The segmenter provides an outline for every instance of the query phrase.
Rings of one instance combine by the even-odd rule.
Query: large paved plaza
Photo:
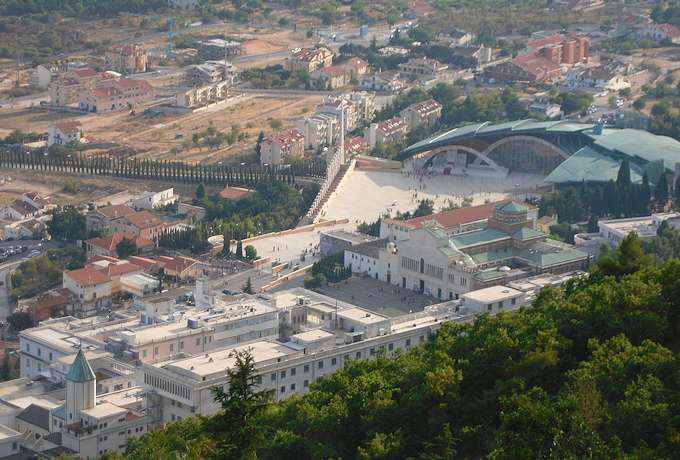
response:
[[[435,201],[435,210],[439,210],[451,201],[459,205],[466,197],[471,197],[474,205],[502,199],[515,190],[533,188],[543,182],[543,177],[535,175],[512,173],[507,178],[489,177],[436,176],[421,177],[394,172],[353,170],[343,181],[335,193],[326,204],[322,212],[322,219],[334,219],[351,218],[353,222],[374,221],[380,216],[386,213],[395,216],[397,212],[413,211],[424,197]]]

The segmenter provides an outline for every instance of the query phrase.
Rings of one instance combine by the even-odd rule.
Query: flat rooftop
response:
[[[313,342],[321,340],[326,340],[336,336],[332,333],[328,332],[321,329],[312,329],[314,330],[307,331],[292,335],[291,338],[292,340],[296,340],[304,342]]]
[[[300,351],[275,341],[260,341],[237,347],[230,347],[191,357],[161,362],[154,364],[154,367],[163,368],[200,380],[204,377],[221,374],[234,365],[235,361],[232,355],[235,351],[250,350],[256,364],[291,357],[295,355],[302,354]]]
[[[469,299],[481,303],[492,303],[519,296],[523,294],[523,292],[512,288],[511,287],[499,285],[473,291],[471,291],[461,295],[462,298],[466,300]]]
[[[338,317],[347,319],[368,325],[377,324],[388,320],[388,317],[380,315],[374,312],[358,308],[350,308],[342,310],[337,313]]]
[[[612,230],[627,234],[635,231],[640,237],[651,237],[656,236],[657,228],[651,216],[645,216],[647,217],[624,219],[610,220],[600,221],[599,224],[602,227],[612,229]]]
[[[123,408],[111,403],[107,402],[101,402],[94,407],[90,409],[83,410],[81,412],[91,417],[99,419],[103,418],[110,417],[121,414],[127,413],[127,409]]]
[[[2,440],[19,436],[21,436],[21,433],[10,428],[4,425],[0,424],[0,440]]]

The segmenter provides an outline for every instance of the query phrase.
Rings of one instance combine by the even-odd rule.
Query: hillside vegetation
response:
[[[674,260],[658,266],[642,250],[635,235],[593,269],[589,277],[561,289],[543,290],[532,308],[493,317],[483,316],[472,324],[447,324],[425,345],[391,359],[381,357],[373,361],[353,362],[342,370],[315,383],[307,395],[272,404],[263,404],[265,394],[249,393],[248,363],[233,373],[230,397],[215,393],[225,410],[216,416],[187,419],[148,434],[131,445],[125,458],[132,460],[179,458],[289,459],[434,460],[457,458],[528,459],[665,459],[680,458],[680,362],[676,353],[680,326],[680,261]]]

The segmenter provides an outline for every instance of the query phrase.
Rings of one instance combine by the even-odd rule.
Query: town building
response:
[[[304,154],[305,141],[302,133],[296,129],[292,129],[271,135],[262,142],[260,156],[260,163],[270,165],[280,165],[286,163],[289,158],[302,158]]]
[[[389,144],[399,142],[405,138],[408,132],[408,124],[401,118],[396,117],[377,123],[371,123],[369,127],[366,130],[365,138],[367,143],[370,148],[373,148],[381,144]]]
[[[112,281],[106,274],[92,266],[86,266],[86,267],[74,270],[64,270],[63,275],[63,288],[68,290],[71,296],[71,301],[68,307],[68,313],[74,316],[81,318],[92,316],[112,306]]]
[[[343,230],[333,230],[331,231],[324,231],[320,232],[320,239],[319,250],[322,256],[327,256],[339,253],[343,253],[346,248],[360,244],[361,244],[378,239],[372,236],[360,233],[354,233]]]
[[[472,291],[461,295],[462,303],[470,312],[481,313],[500,313],[509,309],[515,309],[524,306],[526,301],[526,296],[525,292],[506,286],[499,285]]]
[[[106,233],[111,231],[112,222],[135,212],[135,210],[128,206],[120,204],[121,205],[113,205],[103,206],[91,211],[86,214],[86,228],[89,234],[91,232]]]
[[[541,273],[565,273],[584,269],[589,264],[589,255],[566,245],[548,239],[548,235],[535,229],[527,206],[514,202],[496,204],[486,224],[476,229],[452,235],[436,222],[428,221],[408,231],[408,238],[401,240],[383,239],[384,244],[379,246],[373,242],[355,246],[345,250],[344,265],[351,268],[356,273],[364,273],[377,279],[441,299],[454,299],[469,291],[507,283],[514,280]]]
[[[157,192],[151,191],[146,191],[141,194],[132,200],[132,207],[138,210],[145,209],[149,210],[176,204],[180,197],[174,192],[174,188],[171,187]]]
[[[30,83],[31,87],[40,89],[42,90],[47,89],[53,78],[57,77],[57,69],[53,67],[47,67],[44,65],[37,65],[31,74],[31,78]]]
[[[200,87],[213,84],[220,82],[226,82],[230,85],[234,84],[237,74],[237,68],[231,63],[223,61],[209,61],[202,63],[189,66],[186,71],[186,76],[187,84],[194,87]]]
[[[218,82],[199,87],[191,88],[177,93],[175,97],[176,98],[175,105],[179,107],[188,108],[194,108],[203,107],[226,100],[228,98],[230,83],[226,81],[218,81]]]
[[[101,113],[134,108],[139,105],[149,101],[152,97],[152,86],[144,80],[121,78],[122,79],[108,81],[97,86],[91,89],[87,89],[79,94],[79,109],[90,112]]]
[[[322,67],[310,73],[310,82],[315,89],[332,90],[347,86],[350,82],[351,78],[349,70],[344,65],[332,65],[330,66]]]
[[[342,96],[326,96],[317,108],[316,113],[330,115],[336,118],[338,122],[338,126],[342,125],[342,129],[346,132],[352,131],[358,127],[360,121],[359,117],[358,108],[349,98]],[[344,123],[340,123],[342,119]]]
[[[561,77],[561,70],[560,65],[552,60],[542,56],[533,54],[526,54],[504,62],[490,66],[484,69],[484,76],[488,81],[507,82],[549,82]]]
[[[451,46],[451,49],[453,60],[457,67],[468,68],[466,67],[477,68],[492,61],[494,57],[494,53],[492,48],[482,45],[467,45],[465,46]]]
[[[406,80],[416,80],[424,82],[436,80],[440,79],[448,67],[448,66],[434,59],[426,58],[412,58],[405,63],[399,64],[399,69],[401,77]]]
[[[544,97],[539,97],[534,99],[534,101],[530,103],[528,108],[530,113],[535,114],[539,116],[544,117],[551,119],[561,118],[563,114],[560,104],[551,103],[548,98]]]
[[[676,44],[680,44],[680,29],[672,24],[663,24],[649,23],[637,28],[636,35],[639,40],[651,40],[657,42],[665,41]]]
[[[203,60],[223,60],[229,57],[242,55],[242,45],[240,42],[221,39],[217,38],[201,40],[195,42],[200,56]]]
[[[105,52],[105,63],[107,68],[120,73],[124,75],[138,73],[142,73],[148,70],[149,64],[147,50],[136,44],[127,44],[125,45],[113,45]]]
[[[580,68],[576,67],[567,72],[565,76],[565,85],[572,88],[601,90],[615,92],[632,87],[625,70],[616,67],[604,66],[598,66],[596,67]]]
[[[536,39],[528,42],[524,53],[527,55],[541,56],[557,64],[562,64],[571,65],[586,62],[589,56],[589,41],[587,37],[581,35],[573,36],[565,36],[557,34]]]
[[[50,147],[53,145],[67,145],[71,143],[80,143],[83,136],[81,123],[78,121],[72,121],[63,121],[52,124],[48,127],[48,135],[47,146]]]
[[[447,46],[465,46],[471,44],[475,38],[474,34],[464,31],[456,29],[441,31],[437,36],[437,42],[438,42]]]
[[[151,240],[138,235],[132,232],[114,232],[108,236],[100,238],[92,238],[85,241],[87,258],[91,258],[97,256],[117,257],[117,247],[124,238],[134,242],[139,252],[147,252],[155,247],[155,243]]]
[[[426,128],[431,128],[435,126],[441,117],[442,109],[442,105],[434,99],[431,99],[413,104],[412,104],[401,111],[399,116],[406,122],[409,132],[422,126]]]
[[[398,72],[390,71],[381,72],[363,76],[360,83],[360,87],[363,89],[372,91],[392,93],[398,93],[407,88],[407,82],[399,76]]]
[[[169,6],[179,9],[188,10],[192,10],[197,8],[199,4],[199,0],[168,0]]]
[[[114,232],[123,232],[130,233],[155,242],[164,234],[168,232],[173,224],[163,221],[154,214],[147,210],[142,210],[127,214],[119,218],[110,221],[110,230]]]
[[[358,155],[362,155],[368,153],[369,149],[366,139],[362,136],[356,136],[345,140],[344,152],[347,159]]]
[[[58,78],[52,80],[48,87],[48,96],[50,104],[58,106],[68,106],[78,103],[82,93],[110,80],[116,77],[109,72],[98,72],[91,68],[87,67],[70,69]]]
[[[32,218],[42,215],[51,208],[50,199],[42,196],[36,192],[24,192],[9,205],[0,209],[0,219],[12,221],[21,221],[32,220]]]
[[[317,150],[324,147],[333,145],[339,137],[339,119],[332,115],[324,113],[316,113],[311,116],[299,119],[296,123],[296,129],[303,134],[305,142],[305,148]]]
[[[317,48],[302,48],[294,49],[285,64],[285,68],[292,72],[302,71],[310,74],[320,68],[331,66],[333,61],[333,54],[328,48],[322,47]]]

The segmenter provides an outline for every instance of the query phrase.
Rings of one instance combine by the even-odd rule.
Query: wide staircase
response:
[[[325,195],[322,199],[319,204],[313,211],[309,218],[309,223],[313,223],[316,219],[324,207],[328,200],[337,189],[342,180],[347,173],[350,168],[350,163],[341,165],[339,170],[336,176],[328,190]]]

